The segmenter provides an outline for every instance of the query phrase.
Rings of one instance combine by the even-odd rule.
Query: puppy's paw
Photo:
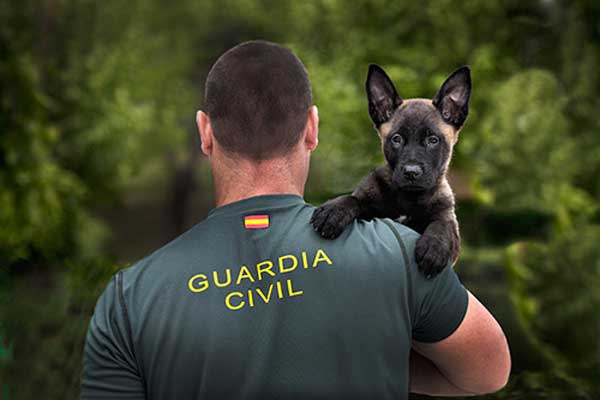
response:
[[[418,266],[428,279],[429,279],[440,273],[448,264],[451,258],[451,244],[436,236],[424,234],[417,241],[415,249],[415,256]]]
[[[358,202],[353,196],[341,196],[323,204],[314,211],[310,221],[315,231],[319,233],[323,237],[329,239],[336,239],[350,223],[357,217],[358,211]]]

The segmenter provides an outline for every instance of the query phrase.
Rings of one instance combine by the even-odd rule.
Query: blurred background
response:
[[[209,165],[199,149],[194,120],[196,110],[202,107],[203,81],[212,62],[225,50],[241,41],[259,38],[280,42],[296,52],[308,68],[321,118],[320,145],[315,153],[305,198],[314,205],[353,188],[370,169],[383,162],[378,138],[368,117],[364,86],[368,62],[375,62],[387,69],[402,97],[433,97],[445,77],[462,63],[472,66],[473,86],[470,115],[457,143],[450,178],[458,199],[458,215],[464,242],[463,255],[455,267],[464,283],[487,304],[507,332],[513,356],[513,373],[506,389],[485,399],[600,399],[600,193],[600,3],[593,0],[492,0],[438,1],[331,0],[299,1],[119,0],[9,0],[0,2],[0,399],[77,399],[85,333],[95,302],[111,275],[153,251],[204,218],[213,203]]]

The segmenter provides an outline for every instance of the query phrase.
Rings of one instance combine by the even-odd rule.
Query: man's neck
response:
[[[256,164],[237,160],[235,162],[227,161],[217,167],[213,165],[213,178],[215,189],[215,201],[217,207],[255,196],[270,194],[291,194],[303,196],[305,177],[294,176],[295,169],[290,167],[291,160],[281,159],[275,159]]]
[[[239,188],[233,191],[216,191],[216,206],[218,207],[251,197],[270,194],[292,194],[300,196],[304,195],[295,188],[289,187],[291,188],[261,187],[256,188],[243,188]]]

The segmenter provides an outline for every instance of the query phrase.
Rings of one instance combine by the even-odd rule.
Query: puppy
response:
[[[458,224],[455,212],[455,199],[446,177],[454,146],[467,117],[471,90],[470,70],[468,66],[460,67],[446,79],[432,100],[418,98],[402,100],[391,80],[381,67],[370,64],[366,84],[369,114],[381,141],[386,164],[377,168],[364,178],[353,192],[328,201],[316,209],[311,218],[311,223],[316,231],[326,238],[335,239],[355,218],[370,219],[376,217],[403,218],[402,223],[422,234],[415,247],[415,256],[420,269],[429,277],[436,275],[450,262],[455,263],[460,253],[460,240]]]

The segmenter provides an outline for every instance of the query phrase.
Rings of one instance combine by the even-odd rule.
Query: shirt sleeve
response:
[[[395,233],[402,249],[405,267],[407,271],[407,297],[410,304],[413,340],[424,342],[437,342],[451,335],[460,325],[467,311],[468,299],[468,292],[462,284],[450,262],[440,273],[431,279],[427,279],[419,269],[415,259],[414,250],[420,235],[414,231],[396,222],[390,222],[390,226]]]
[[[422,342],[437,342],[451,335],[460,325],[466,313],[468,301],[468,294],[450,263],[440,274],[428,280],[420,270],[414,264],[409,266],[413,275],[413,306],[415,310],[415,318],[413,322],[413,339]]]
[[[122,294],[122,272],[118,272],[111,280],[98,300],[88,328],[84,350],[84,356],[80,399],[146,399],[143,381],[140,376],[131,341],[131,328],[129,324],[128,313]]]

